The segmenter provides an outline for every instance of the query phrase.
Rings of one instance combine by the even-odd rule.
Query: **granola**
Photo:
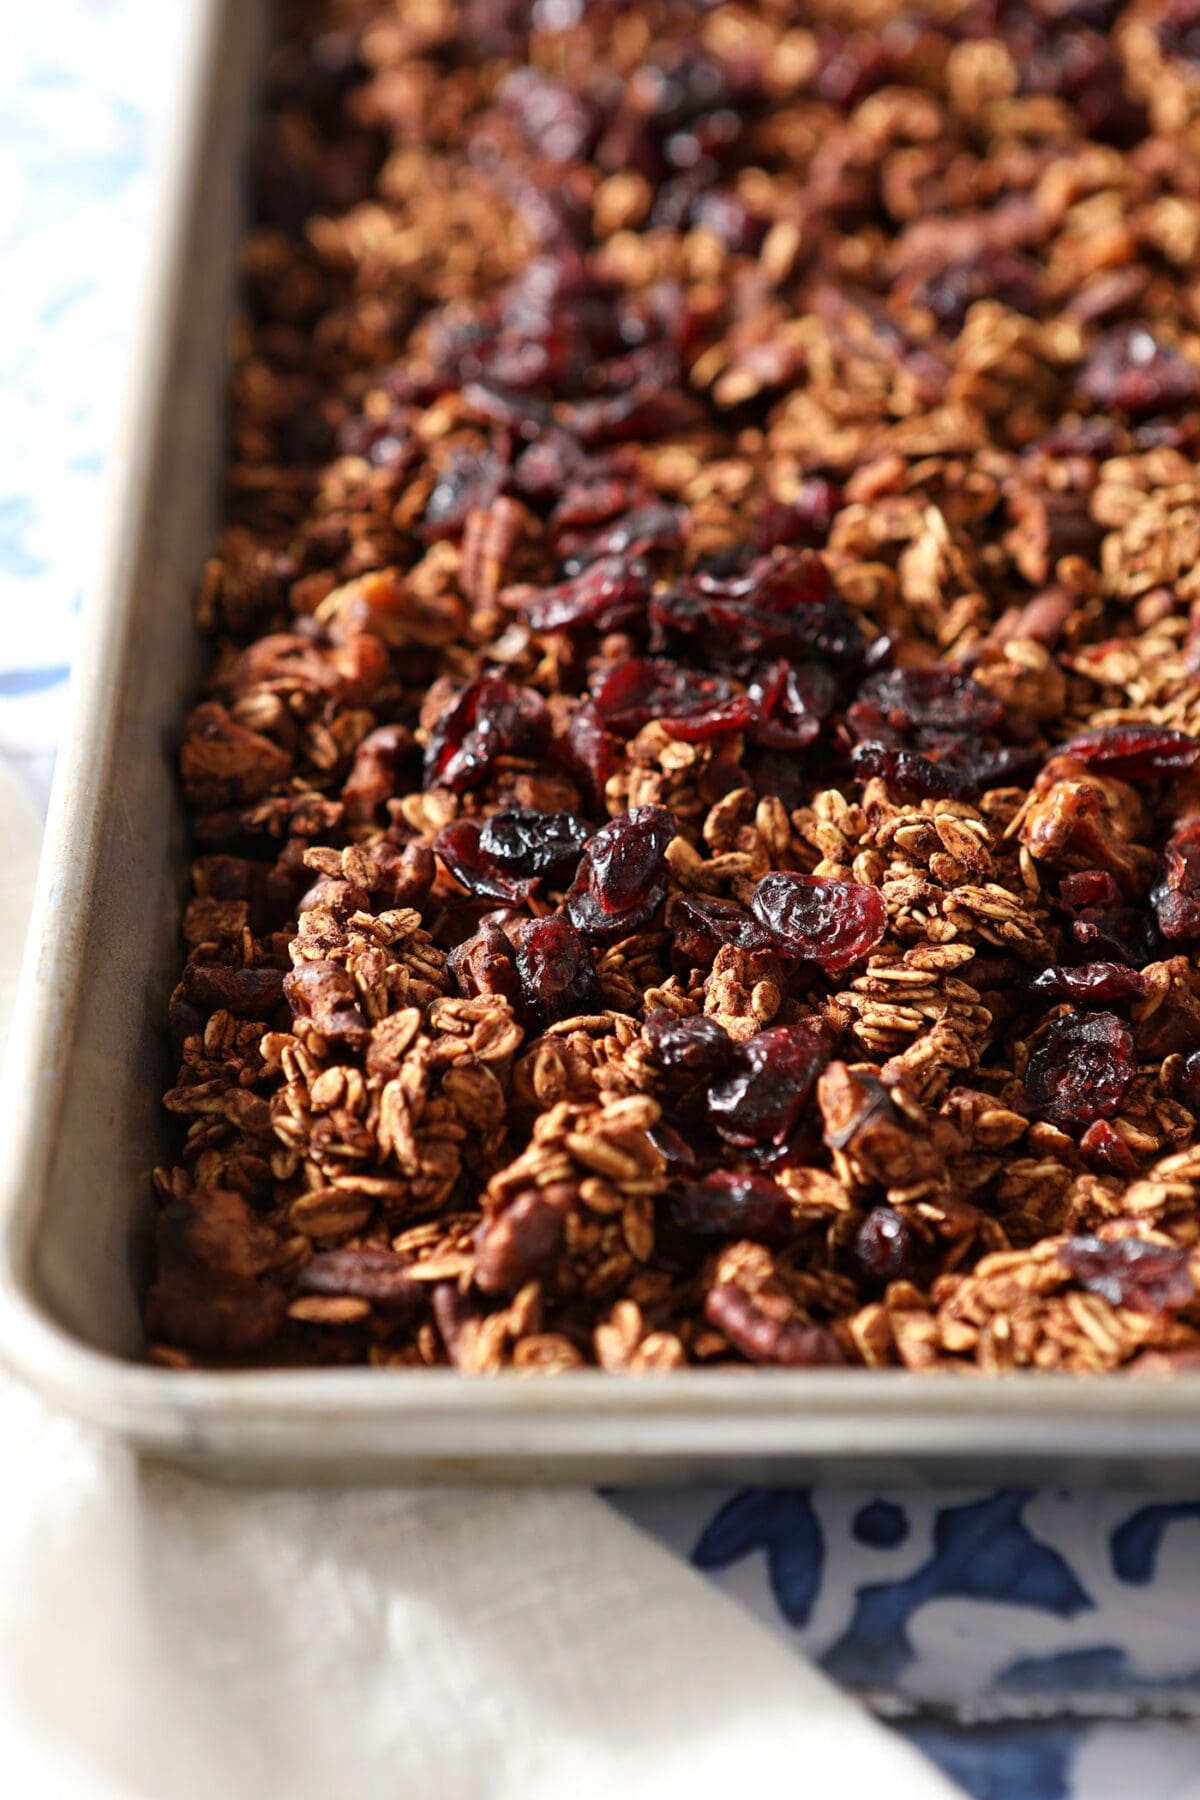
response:
[[[168,1365],[337,1364],[653,1372],[700,1364],[1167,1371],[1200,1358],[1200,207],[1200,11],[1191,0],[1088,0],[1088,5],[776,0],[293,0],[268,70],[234,355],[226,522],[199,588],[212,668],[180,753],[197,854],[170,1021],[182,1066],[165,1104],[181,1125],[177,1166],[158,1171],[158,1257],[145,1308],[151,1358]]]

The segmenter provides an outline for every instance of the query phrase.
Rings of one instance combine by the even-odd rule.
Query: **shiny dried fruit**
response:
[[[1113,1013],[1101,1012],[1052,1020],[1030,1056],[1025,1077],[1025,1092],[1034,1110],[1052,1122],[1065,1127],[1087,1124],[1098,1118],[1111,1118],[1118,1110],[1136,1070],[1132,1034],[1128,1026]]]
[[[1140,416],[1170,411],[1195,400],[1200,391],[1200,372],[1174,348],[1160,339],[1142,323],[1119,325],[1105,337],[1086,361],[1079,379],[1079,392],[1103,410],[1118,410]]]
[[[908,1278],[912,1275],[920,1240],[911,1220],[904,1212],[882,1204],[872,1209],[863,1220],[854,1238],[854,1256],[863,1273],[871,1280],[880,1284]]]
[[[482,847],[483,825],[478,819],[462,818],[443,828],[434,840],[434,849],[451,874],[474,896],[498,900],[513,905],[520,905],[537,886],[536,877],[524,879],[510,878],[500,867],[494,858],[486,854]]]
[[[644,805],[619,815],[588,841],[575,882],[566,897],[567,917],[585,934],[608,942],[646,928],[660,908],[667,893],[666,851],[675,834],[674,821],[664,808]]]
[[[655,1059],[663,1068],[708,1076],[718,1075],[731,1067],[736,1059],[736,1047],[719,1021],[707,1015],[681,1016],[665,1009],[657,1009],[648,1015],[643,1030]]]
[[[1002,725],[1005,707],[965,671],[951,665],[935,664],[887,671],[870,676],[860,687],[857,698],[847,711],[847,721],[859,741],[878,741],[925,751],[964,737],[976,738]]]
[[[1141,997],[1145,990],[1145,981],[1139,972],[1123,963],[1097,961],[1073,967],[1062,966],[1044,970],[1033,979],[1030,985],[1033,992],[1046,996],[1050,1000],[1065,1000],[1083,1004]]]
[[[520,925],[516,962],[525,1013],[536,1026],[543,1029],[556,1021],[595,1012],[602,1003],[591,955],[579,932],[564,918],[554,915]]]
[[[1194,1300],[1195,1290],[1186,1249],[1130,1237],[1105,1240],[1090,1235],[1070,1238],[1058,1252],[1058,1258],[1084,1287],[1114,1305],[1151,1316],[1177,1310]]]
[[[1185,941],[1200,938],[1200,819],[1190,822],[1172,835],[1163,852],[1159,878],[1151,896],[1159,931],[1168,939]]]
[[[752,697],[737,690],[727,678],[701,675],[662,658],[632,659],[615,664],[594,687],[593,698],[597,713],[609,729],[630,736],[652,720],[660,720],[670,735],[693,743],[743,728],[757,716]]]
[[[780,1148],[787,1143],[807,1109],[816,1079],[828,1059],[828,1048],[820,1035],[803,1025],[784,1025],[762,1031],[737,1048],[733,1072],[716,1080],[709,1088],[707,1106],[709,1119],[725,1142],[748,1149]]]
[[[425,755],[425,786],[439,786],[460,793],[483,785],[493,773],[498,757],[534,753],[543,748],[549,738],[549,715],[543,698],[532,688],[517,688],[502,674],[486,674],[464,687],[431,732]]]
[[[542,633],[585,627],[608,632],[639,619],[650,596],[652,581],[649,566],[640,560],[608,555],[597,560],[578,575],[539,594],[529,602],[525,612],[531,628]]]
[[[776,1183],[761,1175],[718,1170],[689,1185],[682,1192],[669,1194],[663,1202],[663,1217],[675,1230],[706,1243],[742,1239],[777,1246],[786,1243],[795,1230],[792,1208],[786,1193]]]
[[[750,904],[755,917],[776,945],[786,953],[816,962],[828,974],[837,974],[865,956],[883,936],[887,925],[887,908],[879,889],[834,878],[782,872],[767,875],[758,883]]]
[[[1076,757],[1101,773],[1132,781],[1166,775],[1192,768],[1200,757],[1200,740],[1173,728],[1148,725],[1116,725],[1083,733],[1062,746],[1060,755]]]
[[[479,841],[479,851],[507,876],[514,876],[532,881],[554,876],[561,881],[573,873],[592,830],[585,820],[567,812],[542,812],[532,808],[516,807],[494,814],[484,822]]]

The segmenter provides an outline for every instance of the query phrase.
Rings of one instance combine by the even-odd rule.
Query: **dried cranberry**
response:
[[[1097,1173],[1110,1173],[1127,1177],[1136,1174],[1137,1164],[1126,1142],[1107,1120],[1100,1119],[1093,1122],[1084,1133],[1079,1142],[1080,1153],[1088,1167]]]
[[[598,559],[578,575],[535,596],[525,611],[531,628],[542,633],[587,626],[599,631],[612,631],[637,620],[650,596],[653,581],[648,567],[642,560],[611,556]]]
[[[856,701],[848,710],[847,721],[858,740],[877,740],[923,749],[963,736],[977,737],[1000,726],[1005,715],[1003,706],[966,672],[951,665],[937,664],[914,668],[888,670],[869,677],[861,686]]]
[[[565,573],[572,575],[591,565],[601,557],[610,555],[640,557],[675,546],[683,539],[688,523],[686,515],[677,507],[655,502],[637,506],[630,506],[631,492],[626,483],[620,506],[621,516],[601,529],[590,533],[579,543],[576,534],[571,537],[568,556],[566,539],[559,546],[563,550]],[[549,524],[551,535],[555,533],[559,512],[557,508]]]
[[[481,785],[491,776],[497,757],[539,752],[549,738],[549,716],[544,699],[532,689],[515,687],[504,675],[488,673],[465,686],[430,734],[425,756],[425,787],[441,786],[460,793]]]
[[[649,610],[655,648],[679,642],[707,662],[734,670],[763,657],[781,656],[793,662],[818,661],[840,669],[860,666],[865,644],[858,619],[833,591],[827,569],[811,551],[787,550],[756,558],[746,565],[740,552],[721,560],[733,564],[732,574],[703,568],[675,587],[653,595]]]
[[[806,1108],[815,1081],[828,1059],[828,1051],[821,1037],[804,1025],[778,1026],[761,1032],[739,1047],[736,1072],[715,1082],[708,1091],[708,1113],[719,1134],[729,1143],[744,1148],[783,1147]]]
[[[515,876],[533,881],[549,875],[564,879],[573,874],[592,829],[586,821],[568,812],[543,812],[536,809],[516,807],[494,814],[484,823],[479,842],[480,852],[497,865],[505,877]]]
[[[1193,820],[1172,835],[1164,849],[1159,880],[1151,895],[1159,930],[1165,938],[1176,940],[1190,940],[1200,937],[1200,820]]]
[[[460,536],[470,510],[489,506],[499,493],[503,482],[502,465],[490,454],[455,449],[443,467],[427,502],[420,526],[421,535],[427,542]]]
[[[664,1203],[664,1218],[675,1230],[703,1241],[745,1239],[773,1246],[783,1245],[794,1233],[796,1220],[786,1192],[773,1181],[761,1175],[718,1170],[691,1184],[681,1193],[668,1195]]]
[[[617,816],[588,842],[575,881],[566,898],[567,917],[584,933],[608,941],[645,929],[665,900],[669,877],[664,855],[676,831],[670,814],[663,808],[643,805]]]
[[[1200,740],[1182,731],[1162,726],[1130,724],[1105,727],[1082,734],[1061,747],[1061,754],[1075,757],[1105,774],[1132,781],[1173,773],[1192,768],[1200,756]]]
[[[1101,1012],[1053,1020],[1030,1056],[1025,1077],[1025,1092],[1034,1109],[1051,1122],[1063,1126],[1086,1124],[1098,1118],[1111,1117],[1117,1112],[1135,1073],[1133,1038],[1129,1027],[1113,1013]]]
[[[652,720],[659,720],[671,736],[694,742],[743,728],[754,715],[754,703],[748,695],[737,691],[728,679],[718,676],[704,676],[662,658],[634,658],[618,663],[604,673],[594,689],[594,705],[607,727],[623,735],[632,735]]]
[[[751,914],[735,902],[710,896],[680,895],[673,902],[672,923],[675,933],[676,947],[687,956],[693,948],[692,940],[697,938],[704,947],[704,955],[709,960],[716,948],[728,945],[748,951],[766,952],[773,949],[772,939]]]
[[[690,209],[690,223],[708,231],[735,253],[754,254],[759,249],[766,232],[765,222],[754,214],[738,193],[729,189],[713,189],[698,196]]]
[[[483,829],[479,820],[465,818],[453,822],[440,830],[434,841],[434,849],[454,878],[473,895],[519,906],[537,886],[536,879],[509,878],[483,850],[481,842]]]
[[[754,743],[775,750],[803,749],[816,742],[821,734],[823,724],[834,711],[838,697],[838,685],[833,672],[817,664],[795,665],[779,660],[758,672],[749,682],[749,692],[759,715],[751,733]]]
[[[1144,324],[1131,322],[1111,330],[1087,359],[1079,379],[1079,392],[1103,411],[1118,410],[1139,416],[1169,411],[1192,402],[1200,391],[1200,373],[1172,346],[1162,343]]]
[[[1144,977],[1134,969],[1122,963],[1098,961],[1074,967],[1058,967],[1046,969],[1034,978],[1030,985],[1034,992],[1055,1001],[1066,1000],[1083,1004],[1098,1001],[1110,1001],[1141,996],[1145,990]]]
[[[1186,1059],[1178,1080],[1178,1090],[1180,1099],[1195,1115],[1200,1116],[1200,1051],[1193,1051]]]
[[[793,500],[788,503],[769,501],[762,506],[755,521],[755,539],[759,548],[768,551],[779,545],[818,548],[826,543],[835,515],[845,504],[845,494],[837,484],[823,477],[813,477],[802,482]]]
[[[882,894],[877,888],[827,877],[780,872],[767,875],[757,885],[750,905],[755,917],[783,951],[818,963],[826,974],[837,974],[867,954],[882,937],[887,927],[887,908]]]
[[[1109,1241],[1092,1236],[1079,1236],[1068,1240],[1058,1252],[1058,1257],[1084,1288],[1114,1305],[1153,1317],[1187,1306],[1196,1295],[1186,1249],[1128,1237]]]
[[[644,1032],[656,1062],[663,1068],[713,1077],[730,1068],[736,1059],[736,1047],[717,1019],[702,1014],[682,1017],[666,1009],[658,1009],[649,1013],[644,1026]]]
[[[1194,68],[1200,66],[1200,7],[1195,0],[1172,0],[1159,14],[1155,22],[1154,29],[1161,51],[1165,56],[1183,61]]]
[[[942,330],[956,336],[961,330],[970,307],[978,300],[995,300],[1017,312],[1036,317],[1040,311],[1043,285],[1040,270],[1032,260],[1016,252],[993,249],[972,260],[947,263],[919,284],[912,294],[914,303],[931,311]]]
[[[857,745],[850,755],[851,768],[858,779],[880,778],[885,782],[894,797],[904,799],[959,798],[968,790],[968,785],[954,769],[911,750],[869,741]]]
[[[1159,948],[1154,920],[1149,913],[1126,907],[1109,908],[1084,908],[1073,921],[1072,932],[1076,942],[1087,949],[1091,957],[1119,960],[1139,969],[1155,959]]]
[[[612,757],[604,725],[597,708],[592,701],[584,701],[573,713],[563,736],[557,740],[555,748],[560,759],[579,783],[586,802],[599,813],[604,813],[605,787],[612,768]]]
[[[596,1012],[602,1002],[590,952],[573,925],[556,914],[542,919],[521,923],[516,961],[526,1016],[540,1029],[560,1020]]]
[[[585,94],[532,68],[522,67],[512,71],[500,85],[497,95],[499,102],[512,117],[531,146],[553,163],[572,163],[588,153],[599,121]]]
[[[864,1275],[881,1284],[910,1277],[913,1272],[920,1239],[912,1223],[905,1213],[887,1205],[874,1207],[866,1216],[854,1237],[854,1256]]]
[[[1113,876],[1105,870],[1084,870],[1063,877],[1059,889],[1061,902],[1069,908],[1105,908],[1120,905],[1121,891]]]

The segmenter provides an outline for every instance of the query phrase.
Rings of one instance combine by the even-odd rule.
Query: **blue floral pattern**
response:
[[[1168,1800],[1194,1790],[1200,1708],[1200,1500],[1029,1491],[862,1493],[795,1487],[724,1492],[624,1492],[612,1500],[880,1711],[977,1800]],[[0,74],[0,250],[6,266],[6,331],[0,344],[5,431],[0,437],[0,597],[6,625],[0,667],[0,749],[43,794],[62,709],[76,611],[95,547],[103,471],[125,367],[146,236],[152,174],[192,0],[42,0],[7,10]]]

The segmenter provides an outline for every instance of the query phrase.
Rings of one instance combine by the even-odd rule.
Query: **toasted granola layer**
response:
[[[155,1360],[657,1370],[707,1363],[1083,1369],[1193,1365],[1199,1355],[1200,871],[1200,15],[1187,3],[874,6],[622,0],[309,0],[289,7],[268,82],[233,378],[227,522],[200,589],[213,670],[180,757],[198,855],[171,1018],[183,1063],[166,1103],[184,1130],[177,1168],[159,1171],[159,1251],[146,1317]]]

